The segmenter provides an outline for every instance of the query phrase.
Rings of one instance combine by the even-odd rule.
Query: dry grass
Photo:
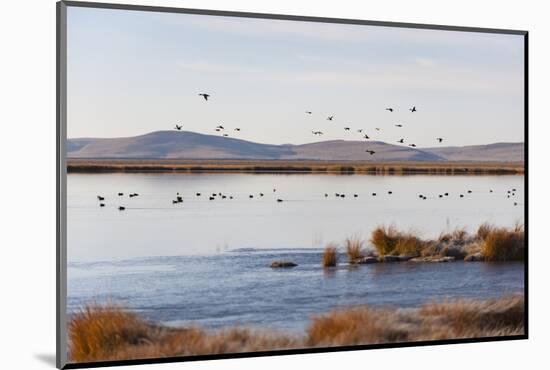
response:
[[[331,346],[388,343],[465,338],[476,338],[507,335],[519,335],[524,334],[524,306],[523,297],[515,296],[498,300],[478,301],[460,301],[428,304],[417,310],[406,311],[389,308],[380,308],[362,307],[334,312],[315,318],[308,329],[306,342],[307,346]]]
[[[359,259],[364,257],[363,244],[365,243],[361,239],[356,237],[346,239],[344,244],[348,258],[349,263],[353,263]]]
[[[90,305],[75,315],[71,320],[69,326],[69,330],[70,350],[72,359],[77,362],[88,361],[92,359],[110,358],[116,354],[122,347],[138,345],[150,340],[152,328],[134,314],[124,310],[117,306],[111,305],[104,306],[94,305]]]
[[[370,241],[374,246],[376,250],[380,256],[388,255],[392,253],[400,238],[400,234],[395,227],[391,226],[388,227],[384,226],[379,226],[372,232]]]
[[[518,222],[513,228],[499,228],[487,223],[480,225],[475,234],[470,234],[463,228],[458,228],[451,232],[443,233],[435,240],[425,240],[418,237],[412,232],[402,232],[393,227],[379,226],[372,233],[370,241],[374,246],[379,256],[395,255],[417,257],[452,257],[456,260],[464,260],[467,256],[480,255],[478,260],[493,261],[520,261],[524,259],[525,246],[524,225]]]
[[[337,246],[334,244],[329,244],[325,249],[322,258],[322,266],[325,267],[333,267],[337,265],[338,259],[338,255]]]
[[[72,173],[77,172],[88,173],[111,172],[228,172],[277,173],[281,172],[318,173],[350,173],[380,175],[411,175],[415,174],[436,175],[482,175],[524,174],[524,163],[486,162],[397,162],[355,161],[295,160],[241,160],[221,159],[217,160],[165,159],[103,159],[81,158],[68,158],[67,172]]]
[[[391,226],[389,227],[379,226],[372,232],[370,241],[374,246],[380,256],[393,255],[414,256],[412,257],[420,256],[422,252],[429,244],[427,241],[423,241],[412,232],[407,233],[398,231],[395,227]]]
[[[494,228],[487,233],[481,244],[481,252],[485,260],[490,261],[524,261],[525,243],[524,231],[522,226],[517,225],[516,227],[510,230],[505,228]]]
[[[418,309],[402,310],[391,308],[376,308],[365,306],[336,311],[313,318],[305,334],[301,336],[270,332],[262,332],[241,328],[233,328],[211,333],[198,328],[166,328],[146,322],[136,315],[117,306],[111,305],[104,306],[94,305],[86,308],[72,317],[69,324],[69,356],[71,362],[86,362],[216,354],[348,345],[407,342],[414,341],[518,335],[524,334],[524,302],[522,296],[513,296],[496,300],[479,301],[461,300],[427,304]]]

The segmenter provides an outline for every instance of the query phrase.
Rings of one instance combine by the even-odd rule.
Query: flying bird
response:
[[[237,131],[241,131],[241,129],[240,128],[236,128],[233,130]]]
[[[390,112],[393,112],[393,108],[389,107],[389,108],[384,109],[388,111]]]
[[[349,131],[351,129],[348,127],[344,127],[344,129],[345,131]]]
[[[223,130],[225,128],[221,125],[219,125],[215,128]]]
[[[332,121],[334,116],[329,116],[328,115],[327,120]]]
[[[370,139],[370,138],[366,133],[363,137],[366,139]]]
[[[312,114],[312,112],[310,111],[305,111],[306,114]]]
[[[380,131],[380,128],[376,127],[378,128],[374,128],[378,131]]]
[[[366,150],[366,152],[367,152],[371,155],[375,154],[376,152],[372,150]]]
[[[183,126],[181,125],[177,125],[176,123],[175,128],[175,129],[179,131],[180,130],[181,130]]]
[[[440,144],[443,140],[443,138],[436,138],[436,139]]]
[[[415,106],[414,106],[408,110],[412,111],[410,112],[416,112],[417,111]]]
[[[313,131],[311,132],[315,135],[323,135],[323,132],[319,131]]]
[[[199,93],[198,95],[203,97],[205,100],[206,102],[210,96],[209,94],[203,93]]]
[[[415,144],[409,144],[409,146],[413,147],[417,147],[416,146]]]
[[[358,129],[357,131],[358,133],[362,133],[363,129]]]
[[[223,135],[224,137],[228,137],[229,135],[224,133]]]
[[[396,142],[400,143],[404,143],[404,139],[403,138],[398,141]]]
[[[403,127],[403,125],[401,124],[397,124],[394,126],[399,127]]]

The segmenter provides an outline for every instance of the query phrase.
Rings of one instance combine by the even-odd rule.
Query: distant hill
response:
[[[486,161],[515,162],[524,162],[524,143],[496,143],[494,144],[469,146],[455,147],[425,148],[425,150],[451,161],[477,161],[481,160]]]
[[[79,158],[114,159],[118,158],[137,159],[216,159],[287,160],[347,160],[370,161],[416,161],[420,162],[451,161],[493,161],[522,162],[524,143],[501,143],[485,145],[459,147],[415,148],[395,145],[377,141],[356,141],[334,140],[298,145],[285,144],[281,145],[262,144],[234,138],[202,134],[185,131],[159,131],[139,136],[119,138],[80,138],[68,140],[67,149],[69,158]],[[374,156],[364,151],[368,149],[376,151]]]

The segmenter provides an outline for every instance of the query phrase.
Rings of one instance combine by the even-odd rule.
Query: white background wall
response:
[[[55,2],[50,0],[3,1],[0,13],[0,92],[0,156],[3,168],[0,184],[0,281],[2,295],[0,309],[0,367],[7,369],[31,369],[50,368],[54,366],[55,341]],[[371,368],[454,369],[475,368],[518,369],[528,364],[531,369],[547,366],[548,339],[550,335],[549,278],[550,245],[545,237],[548,179],[546,164],[548,157],[548,95],[550,60],[550,25],[544,1],[470,0],[453,1],[421,0],[352,1],[286,0],[255,1],[251,0],[139,1],[126,0],[127,3],[287,14],[501,28],[526,29],[530,31],[530,215],[530,339],[526,341],[456,345],[309,355],[302,355],[143,366],[148,369],[257,369],[304,368],[331,369],[345,367],[349,369]]]

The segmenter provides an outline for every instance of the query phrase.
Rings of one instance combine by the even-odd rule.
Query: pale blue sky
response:
[[[333,139],[360,140],[359,128],[363,129],[374,139],[390,142],[403,138],[420,146],[437,146],[435,137],[444,137],[444,145],[464,145],[523,141],[523,36],[303,22],[68,7],[68,137],[109,137],[132,136],[158,130],[172,129],[176,123],[183,124],[185,130],[218,135],[213,129],[221,123],[231,136],[264,143],[300,143]],[[211,98],[207,103],[197,93],[211,93]],[[313,136],[311,130],[319,130],[325,133],[321,138]],[[415,114],[406,110],[414,105],[419,109]],[[393,114],[385,111],[386,106],[395,108]],[[325,120],[328,115],[335,115],[332,122]],[[404,128],[395,128],[396,123],[404,124]],[[240,133],[233,131],[234,126],[241,128]]]

